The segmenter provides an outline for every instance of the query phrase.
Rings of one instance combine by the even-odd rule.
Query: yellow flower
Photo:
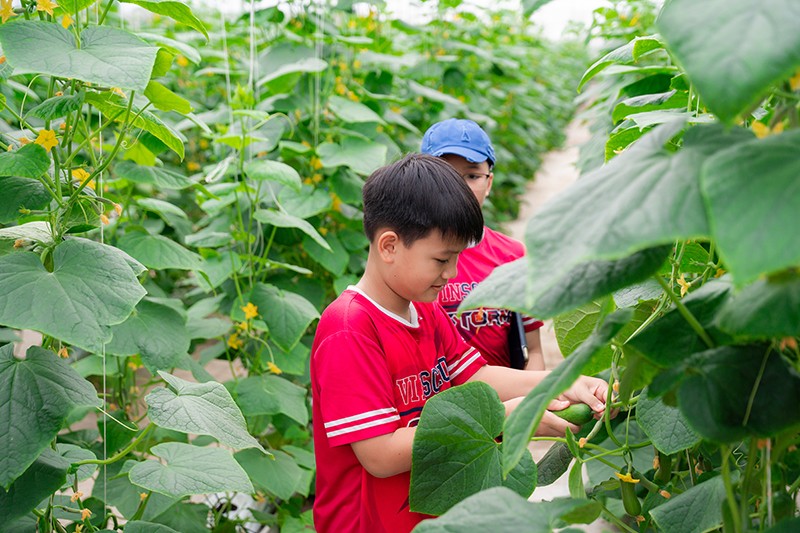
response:
[[[191,172],[197,171],[201,168],[200,164],[194,161],[191,161],[187,162],[187,170]]]
[[[121,97],[124,98],[126,98],[126,96],[122,89],[118,87],[114,87],[111,89],[112,93],[116,94]]]
[[[660,489],[659,494],[666,499],[670,499],[671,498],[671,494],[667,491],[665,490],[661,490]]]
[[[680,293],[681,297],[685,296],[691,286],[691,283],[687,282],[685,279],[685,275],[681,273],[681,276],[677,281],[681,288]]]
[[[793,77],[789,80],[792,91],[797,91],[800,87],[800,69],[798,69],[798,70]]]
[[[16,249],[22,248],[25,244],[26,240],[23,238],[19,238],[14,241],[14,243],[13,247]]]
[[[335,85],[334,91],[340,96],[344,96],[347,92],[347,88],[343,83],[339,83]]]
[[[359,69],[362,65],[360,61],[358,60],[354,60],[353,63],[353,68],[355,69]]]
[[[587,441],[587,439],[583,437],[579,439],[578,444],[579,448],[584,448]]]
[[[81,491],[77,491],[72,495],[70,499],[73,503],[82,498],[83,497],[83,493]]]
[[[12,0],[0,0],[0,18],[4,24],[6,22],[12,17],[17,15],[14,13],[12,5]]]
[[[331,194],[332,200],[332,209],[335,211],[340,211],[342,202],[340,198],[335,194]]]
[[[101,221],[104,225],[108,225],[110,222],[109,218],[104,214],[100,214],[99,217]]]
[[[176,59],[176,63],[181,67],[186,67],[190,64],[189,63],[188,59],[184,56],[182,55],[178,55]]]
[[[233,349],[237,349],[241,348],[244,344],[242,340],[238,338],[238,334],[234,333],[228,338],[227,343],[228,347]]]
[[[49,152],[50,152],[52,148],[58,145],[58,141],[56,140],[56,136],[55,131],[42,129],[39,134],[37,138],[34,142],[42,146]]]
[[[268,363],[267,361],[267,366],[268,370],[274,374],[278,375],[283,373],[283,372],[274,362],[270,361]]]
[[[615,475],[621,480],[625,482],[635,484],[640,482],[640,480],[638,479],[634,479],[631,475],[630,473],[622,474],[618,472],[615,472]]]
[[[634,15],[629,22],[629,26],[633,26],[637,24],[639,20],[639,16],[638,15]]]
[[[6,56],[2,55],[1,57],[0,55],[0,64],[2,64],[6,62]]]
[[[45,12],[52,16],[54,15],[53,10],[59,6],[51,0],[37,0],[37,11],[41,12]]]
[[[76,524],[75,529],[75,533],[82,533],[83,531],[83,524]]]
[[[726,272],[724,269],[718,268],[714,276],[715,278],[719,278],[723,276]]]
[[[85,508],[81,510],[81,520],[86,520],[90,517],[92,516],[92,512],[88,509],[85,509]]]
[[[613,383],[612,389],[615,393],[619,393],[620,385],[619,381],[616,381],[615,379],[614,385]]]
[[[792,350],[796,350],[798,346],[797,340],[793,337],[785,337],[781,339],[779,346],[781,350],[786,350],[787,348]]]
[[[62,358],[65,358],[63,359],[69,358],[69,354],[67,348],[62,346],[58,351],[57,355]]]
[[[357,95],[352,91],[348,91],[347,97],[352,101],[357,102],[359,102],[359,99]]]
[[[82,183],[87,179],[90,175],[87,171],[81,168],[77,168],[77,169],[72,170],[71,175],[72,173],[72,177]]]
[[[751,128],[756,137],[760,139],[767,137],[770,133],[769,127],[764,124],[760,122],[754,122],[751,126]]]
[[[258,317],[258,307],[250,302],[248,302],[245,306],[241,307],[241,308],[245,315],[246,320],[249,320]]]
[[[122,213],[122,207],[120,204],[114,203],[114,211],[118,214],[116,215],[121,215]]]
[[[140,501],[144,501],[147,498],[148,494],[144,492],[143,492],[139,494],[140,500]]]
[[[247,322],[236,323],[236,328],[240,330],[241,331],[247,331],[249,328],[249,326]]]
[[[66,123],[64,123],[62,122],[59,126],[59,130],[64,131],[66,130]]]
[[[26,145],[31,143],[32,142],[29,138],[25,137],[21,137],[19,140],[20,144],[22,145]]]
[[[323,166],[322,162],[321,161],[318,157],[313,157],[310,159],[310,163],[311,167],[315,170],[320,170]]]
[[[74,21],[69,14],[65,14],[62,19],[62,23],[61,21],[62,26],[66,29],[71,25],[75,22]]]
[[[324,236],[327,235],[328,231],[328,229],[324,227],[320,227],[318,230],[320,234]]]

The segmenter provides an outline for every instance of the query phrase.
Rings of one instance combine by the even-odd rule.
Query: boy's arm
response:
[[[540,332],[541,328],[525,333],[528,355],[528,362],[525,369],[528,370],[545,370],[545,367]]]
[[[385,478],[411,470],[413,440],[416,428],[402,427],[391,433],[355,442],[350,445],[362,466],[373,476],[379,478]]]
[[[485,365],[467,381],[482,381],[493,387],[504,402],[520,396],[525,396],[543,380],[549,373],[548,371],[521,371],[505,367]],[[562,409],[573,403],[584,403],[590,406],[597,416],[603,413],[605,409],[605,401],[608,385],[605,381],[587,376],[580,376],[574,384],[557,399],[551,403],[550,408],[555,410]]]

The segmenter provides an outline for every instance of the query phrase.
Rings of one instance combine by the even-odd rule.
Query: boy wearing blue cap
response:
[[[520,341],[513,328],[519,327],[519,316],[506,309],[482,309],[465,311],[458,317],[457,310],[464,298],[498,266],[515,260],[526,254],[523,243],[484,226],[483,240],[475,246],[464,250],[459,258],[458,273],[439,294],[439,301],[465,340],[480,351],[490,364],[507,367],[521,365],[518,361],[513,364],[512,350],[519,349]],[[494,149],[486,132],[474,121],[463,119],[450,119],[433,124],[424,134],[421,152],[445,159],[463,178],[482,206],[492,187],[495,158]],[[544,370],[544,365],[540,337],[541,320],[523,316],[521,321],[528,358],[525,368],[531,370]]]

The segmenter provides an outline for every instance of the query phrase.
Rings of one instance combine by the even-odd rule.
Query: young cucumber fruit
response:
[[[593,412],[589,406],[581,403],[582,404],[573,404],[560,411],[553,411],[553,413],[566,421],[579,426],[587,423],[593,419]]]

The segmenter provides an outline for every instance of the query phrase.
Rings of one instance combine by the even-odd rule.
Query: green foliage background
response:
[[[232,531],[247,520],[292,531],[309,525],[314,463],[309,424],[307,360],[315,321],[327,303],[362,274],[368,244],[361,230],[360,189],[366,176],[377,167],[419,147],[422,132],[435,121],[454,116],[478,120],[492,136],[499,158],[489,220],[494,224],[516,216],[520,191],[538,166],[540,155],[561,143],[563,127],[574,111],[573,92],[586,59],[580,43],[557,45],[541,40],[519,13],[501,11],[472,14],[458,10],[459,2],[440,3],[436,20],[416,26],[387,18],[376,5],[355,11],[345,2],[315,10],[297,3],[225,17],[172,0],[129,0],[153,15],[130,19],[119,2],[83,0],[50,2],[27,0],[3,12],[0,27],[0,190],[0,405],[0,447],[0,531],[100,531],[126,519],[125,531]],[[41,331],[44,342],[24,355],[11,351],[19,330]],[[237,493],[255,496],[248,511],[235,511],[232,502]]]

